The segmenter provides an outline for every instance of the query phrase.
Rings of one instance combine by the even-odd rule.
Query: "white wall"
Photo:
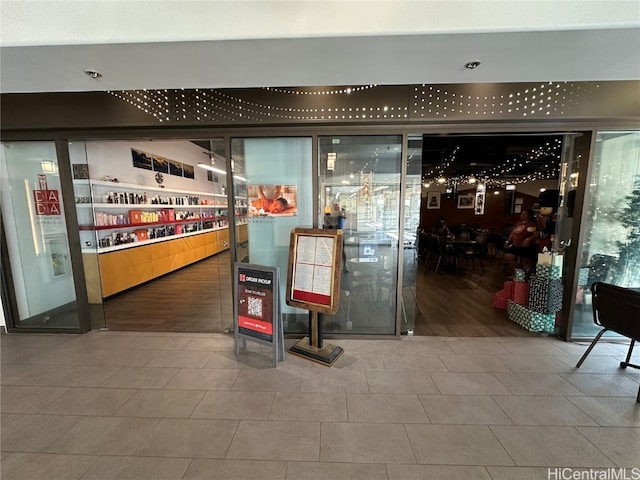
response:
[[[212,193],[222,193],[222,188],[226,183],[226,175],[216,173],[219,180],[217,184],[207,180],[207,171],[197,166],[199,162],[210,163],[209,158],[204,149],[188,141],[120,141],[86,142],[86,155],[89,166],[90,179],[101,180],[106,176],[116,178],[122,183],[128,183],[143,186],[159,186],[155,179],[156,172],[133,167],[131,149],[134,148],[150,154],[154,154],[190,165],[194,167],[195,179],[185,178],[163,173],[164,181],[162,185],[167,189],[174,189]],[[83,159],[72,156],[72,163],[83,163]],[[222,165],[217,166],[224,169]]]

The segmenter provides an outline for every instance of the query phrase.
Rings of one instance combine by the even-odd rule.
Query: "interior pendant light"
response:
[[[477,180],[474,174],[474,166],[476,165],[475,163],[471,163],[471,174],[468,180],[468,183],[471,184],[475,184]]]

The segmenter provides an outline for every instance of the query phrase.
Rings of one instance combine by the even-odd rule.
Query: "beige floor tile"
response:
[[[404,426],[397,424],[332,423],[323,423],[321,440],[320,461],[325,462],[384,463],[416,463]]]
[[[449,372],[485,372],[489,373],[506,372],[511,371],[506,364],[500,361],[500,359],[492,355],[439,355],[440,358]]]
[[[24,453],[14,453],[3,459],[1,467],[1,476],[3,480],[80,480],[84,474],[98,458],[97,456],[75,455],[59,455]]]
[[[149,458],[113,456],[105,456],[98,459],[82,479],[83,480],[142,480],[146,479],[161,480],[181,480],[189,465],[190,459],[161,458]]]
[[[362,371],[369,370],[384,370],[385,368],[384,362],[381,354],[363,354],[351,353],[349,350],[345,349],[345,353],[336,361],[332,368],[341,369],[358,370]]]
[[[365,393],[369,392],[369,388],[367,384],[367,379],[364,371],[348,370],[342,370],[332,369],[327,371],[325,366],[320,366],[323,370],[305,371],[303,375],[300,390],[302,392],[315,392],[319,393],[323,392],[334,393]]]
[[[555,339],[548,341],[538,338],[524,338],[522,339],[514,338],[500,340],[500,344],[512,354],[522,356],[530,356],[543,355],[548,356],[565,354],[565,350],[561,348],[562,341]]]
[[[96,387],[100,385],[108,378],[118,371],[118,367],[98,367],[76,366],[33,365],[4,368],[2,369],[2,384],[51,386],[80,387]]]
[[[407,433],[418,463],[429,464],[464,465],[513,465],[512,460],[487,426],[437,425],[406,425]]]
[[[232,352],[234,348],[234,339],[230,336],[226,337],[200,338],[193,338],[184,346],[183,350],[191,350],[216,351],[223,351]]]
[[[296,392],[300,390],[302,376],[300,372],[296,371],[279,369],[255,370],[243,369],[239,374],[231,390],[250,391],[277,391]]]
[[[615,465],[573,427],[551,426],[490,426],[491,429],[514,461],[519,466],[545,466],[549,467],[568,466],[597,467],[610,467]]]
[[[38,358],[34,363],[40,364],[51,365],[88,366],[133,366],[140,367],[144,366],[152,360],[158,351],[130,349],[119,349],[75,348],[73,349],[57,349],[48,354]]]
[[[138,342],[142,339],[146,338],[143,333],[135,336],[131,335],[121,335],[103,334],[106,332],[93,331],[88,334],[76,338],[69,343],[66,347],[73,348],[82,348],[113,349],[117,350],[128,349],[135,349]]]
[[[276,392],[269,415],[269,420],[298,421],[309,421],[344,422],[348,421],[347,412],[347,403],[345,394],[339,393],[325,393],[321,395],[314,393],[300,393]]]
[[[600,426],[640,427],[640,409],[637,403],[632,401],[626,397],[584,397],[572,396],[567,399],[575,404],[583,411],[597,422]]]
[[[227,369],[247,369],[258,368],[260,369],[271,368],[272,364],[272,358],[260,353],[249,351],[245,351],[241,349],[240,354],[236,356],[234,352],[222,351],[217,351],[212,354],[204,367],[208,369],[216,369],[220,368]]]
[[[604,427],[597,428],[591,427],[579,427],[578,430],[593,444],[619,467],[636,468],[640,468],[640,428]]]
[[[418,356],[402,355],[395,355],[383,354],[382,357],[384,364],[385,370],[389,371],[412,372],[446,372],[447,368],[438,355],[422,355]]]
[[[226,458],[233,459],[262,460],[279,460],[318,461],[320,451],[320,422],[301,422],[259,421],[248,420],[241,421]]]
[[[481,425],[511,425],[512,423],[509,418],[490,396],[482,395],[421,395],[420,399],[423,404],[431,423],[436,424]]]
[[[115,414],[117,416],[140,417],[153,417],[188,418],[191,414],[204,395],[204,391],[166,390],[140,390],[133,395]]]
[[[286,480],[336,480],[340,479],[361,480],[388,480],[386,469],[384,464],[333,463],[325,462],[290,462],[288,463]]]
[[[215,420],[201,419],[197,420],[185,419],[162,419],[136,451],[137,456],[167,457],[204,458],[224,458],[238,426],[238,422],[234,420]]]
[[[183,479],[184,480],[285,480],[285,473],[287,470],[287,462],[281,461],[234,460],[200,459],[193,459]]]
[[[438,393],[438,390],[428,373],[412,372],[397,372],[375,371],[367,371],[366,378],[370,393],[425,394]]]
[[[495,375],[509,390],[513,395],[548,395],[552,396],[571,395],[583,395],[583,393],[563,378],[558,374],[515,373],[499,373]]]
[[[203,368],[209,360],[212,354],[211,352],[195,351],[163,351],[156,355],[146,366],[151,367],[167,367],[190,368]]]
[[[468,340],[470,341],[454,342],[446,342],[455,354],[464,355],[482,354],[495,355],[512,353],[499,342],[484,341]]]
[[[180,337],[169,336],[165,337],[142,337],[136,345],[136,348],[142,349],[159,350],[182,350],[186,345],[192,341],[192,339],[188,337]]]
[[[138,447],[154,428],[158,422],[158,419],[109,417],[85,417],[48,448],[47,453],[64,453],[110,455],[133,455]]]
[[[443,373],[436,372],[429,374],[442,394],[461,394],[465,395],[474,394],[482,395],[503,394],[510,394],[509,390],[501,383],[495,375],[487,373]]]
[[[3,417],[0,433],[1,437],[1,446],[3,451],[26,452],[43,452],[53,443],[80,421],[82,417],[76,416],[38,415],[12,414]]]
[[[28,386],[3,386],[0,390],[0,406],[3,413],[37,413],[69,390],[67,387],[50,387]]]
[[[627,358],[623,355],[617,356],[605,355],[596,355],[592,353],[584,361],[580,368],[576,368],[577,363],[581,357],[580,355],[568,356],[554,356],[559,360],[567,365],[569,369],[568,373],[577,373],[582,374],[595,373],[614,374],[623,373],[629,375],[640,375],[640,370],[631,368],[627,368],[623,371],[619,367],[620,362]]]
[[[566,374],[561,376],[572,384],[585,394],[591,396],[607,396],[636,397],[640,386],[638,382],[620,373],[608,374],[588,374],[579,373],[575,374]]]
[[[516,425],[538,425],[561,426],[576,426],[580,425],[587,426],[597,425],[595,421],[564,397],[556,396],[494,396],[493,399],[500,406]]]
[[[42,413],[66,415],[81,415],[108,416],[112,415],[137,392],[133,389],[95,388],[73,388],[68,391],[59,398],[46,407],[42,409]]]
[[[243,419],[266,420],[269,414],[273,400],[274,392],[255,392],[233,391],[207,391],[201,401],[193,412],[191,418]]]
[[[515,354],[511,355],[500,355],[496,356],[514,373],[567,373],[573,369],[555,357],[547,355],[520,355]]]
[[[181,369],[164,388],[168,389],[199,390],[230,390],[240,371],[239,369]]]
[[[489,472],[493,480],[541,480],[553,478],[557,478],[559,480],[562,478],[562,472],[556,472],[555,470],[551,470],[556,477],[549,477],[549,467],[510,467],[488,466],[486,468]],[[589,478],[587,477],[579,477],[582,478]]]
[[[381,423],[428,423],[429,420],[421,403],[417,395],[372,394],[348,394],[347,399],[348,417],[350,422]]]
[[[454,354],[454,352],[446,341],[442,340],[436,340],[437,337],[432,337],[435,341],[402,341],[400,346],[398,348],[398,353],[402,355],[445,354]],[[412,338],[418,338],[417,336]]]
[[[450,480],[454,479],[475,480],[492,480],[485,467],[479,466],[456,466],[434,465],[395,465],[391,464],[387,466],[388,476],[388,480]],[[512,480],[516,479],[520,477],[512,477]],[[541,479],[547,477],[539,477]]]
[[[148,389],[163,389],[167,384],[180,370],[176,368],[161,368],[131,367],[122,367],[100,386],[105,387],[125,388]]]

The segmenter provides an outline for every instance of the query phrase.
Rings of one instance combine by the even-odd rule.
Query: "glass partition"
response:
[[[400,236],[400,223],[402,135],[387,136],[319,136],[318,141],[320,212],[319,225],[328,228],[342,228],[344,241],[343,271],[341,281],[340,309],[335,316],[325,316],[325,333],[381,334],[392,335],[396,333],[396,320],[398,284],[398,259],[404,257],[399,254]]]
[[[279,267],[281,282],[280,286],[284,333],[308,333],[308,311],[285,305],[286,280],[291,230],[296,227],[309,228],[313,226],[312,163],[312,139],[308,137],[294,138],[231,138],[231,162],[233,174],[235,216],[237,228],[235,251],[238,261],[262,265]]]
[[[586,191],[582,222],[580,266],[571,331],[572,338],[593,337],[601,329],[593,323],[590,288],[593,283],[600,281],[626,287],[640,287],[640,202],[640,131],[601,132],[597,133],[592,171]]]
[[[54,142],[13,142],[2,144],[0,168],[2,217],[5,228],[9,265],[3,265],[3,274],[9,272],[14,290],[15,315],[9,326],[18,329],[79,329],[80,325],[63,202],[56,149]]]

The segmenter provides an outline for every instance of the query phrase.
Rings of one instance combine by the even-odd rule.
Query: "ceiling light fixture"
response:
[[[480,66],[481,62],[477,60],[473,60],[475,61],[471,61],[465,64],[465,68],[472,70]]]
[[[102,74],[99,72],[95,70],[92,70],[88,69],[84,71],[84,73],[93,79],[97,79],[102,77]]]

